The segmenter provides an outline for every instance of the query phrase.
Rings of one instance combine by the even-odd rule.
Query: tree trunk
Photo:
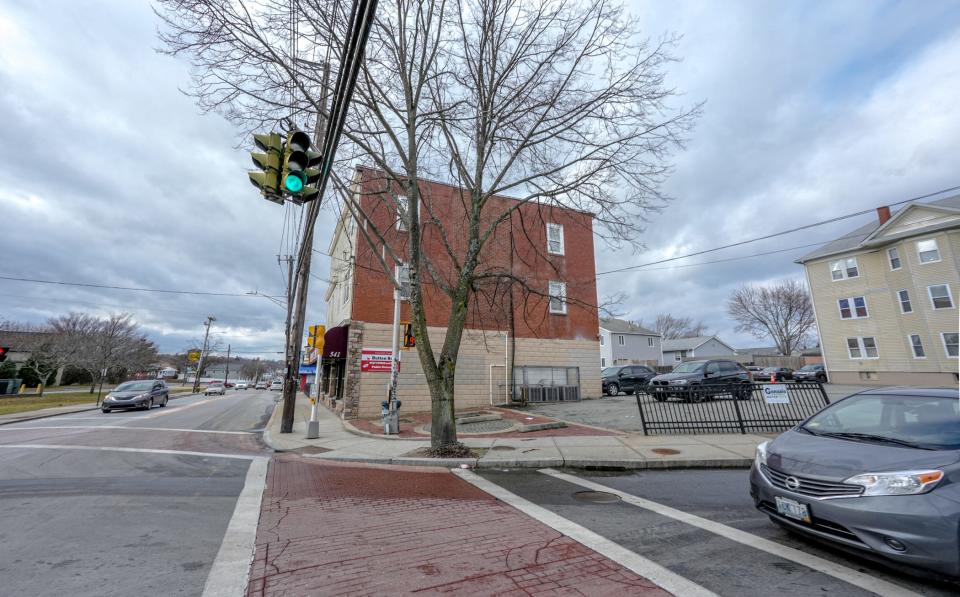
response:
[[[456,363],[442,358],[440,365],[440,377],[430,386],[432,406],[431,413],[431,447],[435,449],[444,446],[456,444],[457,440],[456,426],[454,413],[455,409],[455,391],[454,380]]]

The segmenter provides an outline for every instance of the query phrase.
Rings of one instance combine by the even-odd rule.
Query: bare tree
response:
[[[456,444],[454,379],[464,328],[479,299],[494,304],[515,286],[533,300],[549,300],[545,289],[502,268],[486,266],[484,250],[499,228],[527,206],[571,208],[592,213],[607,243],[636,245],[647,213],[666,204],[659,186],[669,172],[669,157],[692,125],[700,106],[675,111],[668,103],[676,93],[663,82],[676,37],[652,42],[639,36],[638,23],[614,2],[479,0],[400,0],[380,5],[346,127],[334,182],[343,199],[341,207],[360,223],[361,238],[375,248],[384,274],[399,287],[395,266],[409,262],[410,301],[418,353],[432,400],[431,444],[436,449]],[[323,0],[276,1],[158,0],[165,27],[161,37],[169,54],[188,54],[194,66],[194,92],[202,105],[249,129],[327,115],[320,99],[320,62],[300,55],[337,47],[346,19]],[[372,165],[384,178],[378,193],[400,216],[409,237],[404,248],[385,243],[384,233],[359,213],[348,172],[357,164]],[[459,187],[457,229],[449,230],[421,189],[424,178],[439,178]],[[444,295],[449,306],[443,343],[437,350],[427,337],[426,284]],[[424,235],[435,235],[443,249],[439,255],[424,252]],[[336,50],[326,52],[324,61],[338,63]],[[596,312],[596,296],[581,306]],[[516,201],[496,200],[511,195]]]
[[[97,319],[93,331],[83,344],[83,350],[77,354],[72,364],[88,372],[92,378],[91,392],[103,380],[110,369],[121,369],[128,370],[137,368],[156,358],[156,348],[139,331],[139,327],[129,313],[111,314],[106,319]]]
[[[695,321],[690,317],[676,317],[669,314],[658,314],[655,319],[653,325],[653,329],[665,339],[674,339],[688,337],[699,337],[707,334],[707,327],[701,320]]]
[[[773,339],[780,353],[788,356],[796,349],[804,345],[815,324],[813,306],[806,288],[799,280],[787,279],[770,286],[743,285],[732,293],[727,306],[728,313],[738,324],[735,330],[748,332],[758,339],[769,337]]]

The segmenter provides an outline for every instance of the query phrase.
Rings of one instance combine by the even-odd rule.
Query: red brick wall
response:
[[[512,290],[516,337],[596,340],[598,332],[597,298],[591,215],[572,210],[526,203],[498,226],[482,251],[478,272],[511,272],[526,283],[534,293],[528,292],[515,283]],[[467,207],[455,186],[423,181],[421,189],[426,205],[420,209],[424,251],[439,272],[452,283],[455,269],[438,227],[430,219],[435,216],[442,224],[456,259],[462,261],[467,249]],[[378,260],[382,247],[371,248],[359,230],[353,291],[352,319],[375,323],[391,323],[393,314],[393,289]],[[395,203],[383,194],[387,184],[377,172],[364,169],[361,173],[361,208],[398,255],[408,255],[408,238],[406,232],[397,230]],[[511,292],[505,282],[491,282],[483,284],[471,299],[467,328],[508,330]],[[450,300],[424,273],[424,295],[428,326],[446,327],[450,312]],[[549,314],[547,295],[550,280],[566,282],[568,302],[566,315]],[[546,222],[564,225],[564,256],[548,255],[546,249]],[[481,213],[482,231],[516,201],[506,198],[492,198]],[[401,319],[410,319],[409,304],[403,303]]]

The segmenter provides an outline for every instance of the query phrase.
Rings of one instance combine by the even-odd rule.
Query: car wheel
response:
[[[617,396],[620,390],[619,386],[615,383],[610,383],[607,388],[607,394],[610,396]]]
[[[705,391],[695,388],[691,388],[689,395],[692,402],[696,403],[700,403],[705,401],[708,397]]]
[[[741,384],[741,387],[737,389],[735,395],[737,400],[750,400],[752,397],[752,388],[751,384]]]
[[[101,411],[105,414],[109,414],[111,411],[111,409],[107,408],[102,408]]]
[[[146,402],[144,406],[144,410],[151,410],[154,404],[152,397],[150,400]]]
[[[169,400],[169,396],[167,395],[165,395],[163,400],[161,404],[159,406],[162,408],[166,407]]]

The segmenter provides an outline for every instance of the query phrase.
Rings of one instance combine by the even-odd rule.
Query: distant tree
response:
[[[0,379],[11,379],[16,378],[18,368],[16,364],[11,361],[5,361],[0,364]]]
[[[676,317],[669,314],[658,314],[655,319],[653,325],[653,329],[665,339],[674,339],[688,337],[695,337],[702,336],[707,334],[707,326],[701,321],[694,322],[691,317]]]
[[[155,359],[157,355],[155,346],[139,331],[139,327],[129,313],[111,314],[105,319],[93,318],[90,334],[86,335],[81,353],[77,355],[73,364],[87,371],[92,376],[91,393],[106,376],[113,369],[117,374],[140,368]]]
[[[806,345],[808,337],[814,329],[815,321],[812,303],[807,290],[803,283],[794,279],[788,279],[769,286],[743,285],[731,294],[727,307],[728,313],[738,323],[736,330],[749,333],[759,339],[772,338],[781,354],[789,355],[796,349]]]

